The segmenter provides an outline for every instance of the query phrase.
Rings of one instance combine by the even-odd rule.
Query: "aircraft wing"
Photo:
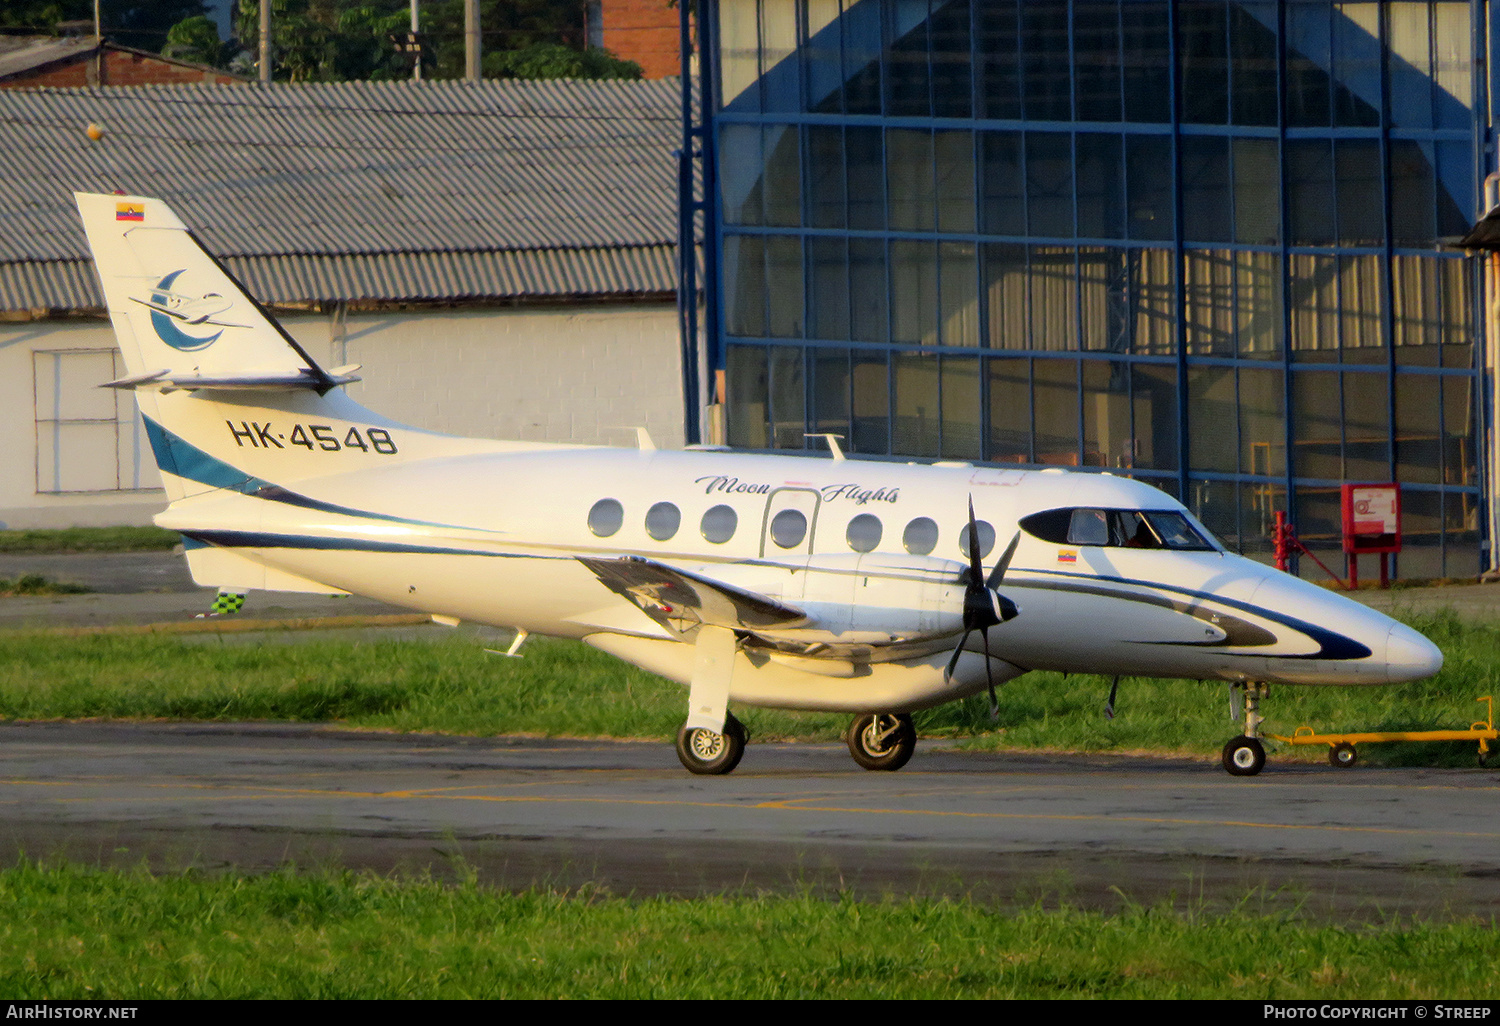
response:
[[[675,636],[685,638],[704,625],[754,632],[759,630],[795,628],[807,624],[810,618],[802,610],[768,597],[696,574],[640,557],[607,558],[577,557],[608,588],[634,604],[654,621]]]

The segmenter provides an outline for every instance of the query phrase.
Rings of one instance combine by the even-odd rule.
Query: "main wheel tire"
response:
[[[852,757],[865,770],[897,771],[908,762],[915,749],[916,733],[910,716],[905,714],[864,714],[854,719],[847,733],[846,738]]]
[[[689,729],[685,722],[679,730],[676,741],[676,750],[680,761],[689,772],[700,775],[724,775],[734,770],[742,758],[747,738],[744,726],[731,714],[727,714],[723,733],[718,733],[702,728]]]
[[[1345,742],[1331,746],[1329,753],[1329,761],[1332,766],[1340,768],[1348,768],[1354,766],[1358,760],[1357,750],[1353,744]]]
[[[1258,739],[1242,735],[1227,742],[1222,751],[1222,765],[1227,772],[1236,776],[1252,776],[1259,773],[1265,764],[1265,756],[1264,747]]]

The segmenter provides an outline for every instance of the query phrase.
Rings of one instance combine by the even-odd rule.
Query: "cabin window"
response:
[[[609,537],[618,532],[623,523],[623,507],[619,501],[611,498],[598,500],[589,511],[588,524],[592,534],[602,538]]]
[[[801,512],[794,509],[784,509],[772,519],[770,531],[772,539],[776,545],[784,549],[794,548],[802,542],[807,532],[807,517]]]
[[[680,525],[681,515],[678,507],[669,502],[659,502],[650,507],[645,517],[645,527],[650,537],[658,541],[666,541],[675,536]]]
[[[734,509],[727,505],[717,505],[705,512],[702,518],[700,527],[702,535],[709,543],[722,544],[730,540],[737,527],[737,515]]]
[[[974,525],[977,529],[977,535],[980,558],[987,557],[993,549],[996,536],[995,530],[990,523],[983,521],[976,521]],[[966,524],[959,534],[959,546],[961,554],[967,559],[969,555],[969,525]]]
[[[875,550],[879,545],[883,532],[883,528],[879,518],[872,514],[860,514],[852,519],[847,528],[846,539],[849,546],[854,552],[866,553]]]
[[[903,536],[903,545],[910,554],[924,556],[930,554],[937,545],[939,533],[936,523],[931,518],[921,517],[912,520],[906,527]]]

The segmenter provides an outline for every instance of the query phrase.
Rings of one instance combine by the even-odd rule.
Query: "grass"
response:
[[[99,552],[124,552],[170,550],[182,542],[179,533],[152,526],[118,526],[114,527],[77,527],[64,529],[0,530],[0,554],[21,554]]]
[[[683,688],[574,642],[533,639],[520,660],[491,657],[462,636],[431,643],[304,638],[296,645],[199,635],[192,638],[130,633],[69,637],[33,632],[0,635],[0,719],[72,718],[333,721],[364,728],[480,735],[525,734],[666,740],[673,737],[685,713]],[[1110,679],[1032,672],[999,688],[1000,720],[992,725],[984,695],[917,714],[920,733],[972,748],[1211,755],[1237,730],[1223,685],[1174,680],[1122,680],[1113,721],[1103,715]],[[1448,654],[1443,672],[1427,682],[1376,688],[1280,687],[1263,704],[1267,731],[1288,734],[1304,722],[1321,731],[1462,728],[1485,714],[1476,697],[1500,692],[1500,628],[1444,614],[1411,619]],[[755,739],[836,740],[848,723],[845,715],[737,709]],[[1472,765],[1477,747],[1472,741],[1435,744],[1394,743],[1362,746],[1361,761],[1377,764]],[[1275,759],[1322,760],[1326,750],[1311,746],[1278,751]]]
[[[1494,923],[1477,920],[1452,923],[1390,922],[1354,927],[1305,922],[1294,913],[1257,914],[1252,899],[1226,914],[1134,907],[1112,914],[1074,910],[1001,912],[970,901],[892,898],[881,901],[825,900],[809,895],[626,899],[593,891],[504,893],[471,881],[455,885],[335,871],[259,875],[152,874],[24,862],[1,873],[0,993],[29,999],[340,998],[978,998],[1491,999],[1495,993]]]
[[[0,577],[0,597],[19,596],[33,596],[90,593],[92,589],[83,585],[53,581],[40,574],[24,573],[14,580]]]

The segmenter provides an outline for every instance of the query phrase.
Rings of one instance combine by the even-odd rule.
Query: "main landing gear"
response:
[[[893,771],[898,770],[908,762],[915,750],[916,734],[911,717],[906,714],[863,714],[853,720],[845,736],[852,756],[863,769]]]
[[[722,775],[731,772],[741,760],[747,739],[745,728],[732,714],[727,714],[723,733],[717,733],[705,728],[689,729],[685,723],[679,730],[676,741],[676,751],[681,762],[689,772],[700,775]]]
[[[1259,729],[1264,719],[1259,713],[1259,700],[1269,695],[1269,685],[1262,683],[1247,683],[1231,684],[1231,694],[1236,689],[1242,690],[1244,733],[1228,741],[1222,749],[1222,765],[1227,772],[1236,776],[1252,776],[1258,774],[1264,766],[1266,757]]]
[[[855,718],[846,732],[846,740],[854,760],[864,769],[894,771],[904,766],[915,751],[916,734],[912,719],[908,714],[863,714]],[[723,733],[703,728],[689,728],[685,723],[679,730],[676,741],[676,751],[683,766],[692,773],[700,775],[724,775],[734,770],[742,758],[747,740],[746,728],[731,714],[727,714]]]

